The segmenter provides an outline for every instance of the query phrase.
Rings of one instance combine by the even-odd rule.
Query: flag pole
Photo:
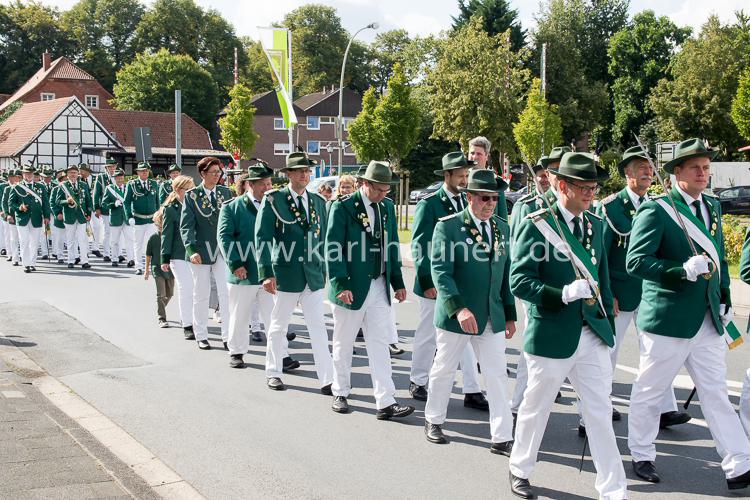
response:
[[[292,33],[290,29],[287,29],[287,41],[288,63],[288,93],[291,107],[293,107],[293,101],[292,64]],[[294,124],[290,121],[288,130],[289,150],[290,153],[294,152],[293,135]]]

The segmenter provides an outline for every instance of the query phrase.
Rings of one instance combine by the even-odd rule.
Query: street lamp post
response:
[[[342,156],[343,149],[342,145],[343,139],[343,124],[342,113],[343,91],[343,85],[346,63],[351,45],[357,34],[366,29],[372,29],[377,30],[379,26],[378,22],[373,22],[354,33],[350,39],[346,48],[343,60],[340,78],[339,95],[339,104],[337,125],[338,135],[338,166],[340,171],[343,159]]]

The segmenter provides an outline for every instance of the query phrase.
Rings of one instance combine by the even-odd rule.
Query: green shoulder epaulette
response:
[[[590,216],[596,219],[601,220],[602,220],[602,218],[596,214],[589,210],[587,210],[586,213],[587,216]]]
[[[310,193],[319,197],[325,204],[327,201],[321,194],[314,192],[307,191]]]
[[[506,223],[507,225],[508,221],[506,218],[505,218],[498,216],[500,215],[494,214],[492,215],[497,219]]]
[[[545,207],[534,212],[529,213],[525,218],[530,219],[535,219],[547,213],[547,209]]]
[[[463,212],[460,212],[456,213],[444,216],[440,218],[439,217],[439,221],[443,221],[460,216],[462,213]]]
[[[617,193],[612,193],[614,194],[611,194],[602,200],[601,201],[602,204],[606,205],[618,198]]]
[[[715,194],[706,192],[702,192],[702,195],[713,199],[718,199],[718,198]]]
[[[426,199],[434,197],[436,194],[437,196],[438,190],[427,195],[422,198],[423,200]]]

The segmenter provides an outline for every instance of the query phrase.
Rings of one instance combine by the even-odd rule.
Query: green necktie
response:
[[[214,191],[211,191],[210,194],[210,200],[211,204],[215,209],[216,207],[216,200]]]
[[[705,221],[702,214],[701,205],[699,200],[695,200],[692,204],[693,205],[696,218],[706,227]]]
[[[301,215],[303,220],[307,220],[307,214],[303,203],[303,199],[301,195],[298,195],[297,199],[298,209]]]
[[[382,245],[381,224],[378,204],[373,202],[371,205],[373,212],[372,233],[377,245],[377,251],[373,253],[373,262],[372,279],[376,278],[381,275],[382,253]]]
[[[576,239],[580,242],[582,239],[582,231],[580,219],[578,216],[575,216],[573,220],[574,227],[573,228],[573,234]]]
[[[481,231],[484,245],[489,248],[490,244],[490,240],[487,228],[488,223],[486,221],[482,221],[481,224]]]

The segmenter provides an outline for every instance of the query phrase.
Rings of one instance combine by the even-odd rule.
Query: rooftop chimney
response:
[[[46,52],[44,52],[42,58],[42,62],[43,68],[46,72],[50,67],[51,63],[51,57],[50,53]]]

